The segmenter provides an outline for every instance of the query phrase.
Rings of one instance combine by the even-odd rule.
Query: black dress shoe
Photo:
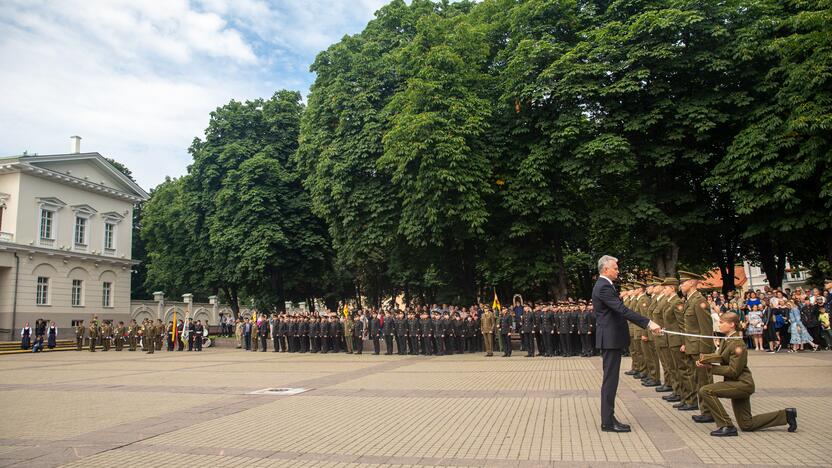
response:
[[[651,379],[649,379],[643,382],[642,381],[642,385],[646,387],[657,387],[661,384]]]
[[[737,430],[734,426],[726,426],[718,428],[710,433],[711,436],[720,437],[738,436]]]
[[[681,407],[687,405],[683,402],[680,402],[673,405],[672,406],[672,407],[677,409]]]
[[[681,402],[681,397],[677,395],[669,395],[668,398],[664,398],[663,396],[663,399],[668,402]]]
[[[623,374],[628,375],[630,375],[631,376],[636,374],[637,372],[634,370],[629,370],[631,371],[627,371]]]
[[[644,379],[646,377],[645,375],[638,372],[632,375],[636,379]]]
[[[691,405],[685,404],[677,408],[680,411],[690,411],[697,410],[699,406],[695,405]]]
[[[665,385],[663,385],[656,388],[655,389],[656,392],[672,392],[672,387]]]
[[[709,415],[693,415],[691,419],[697,423],[711,423],[715,421],[713,417]]]
[[[632,431],[629,426],[617,423],[614,423],[610,425],[604,425],[602,424],[601,428],[603,432],[609,432],[624,433]]]
[[[797,413],[796,408],[787,408],[785,409],[788,425],[788,432],[795,432],[797,429]]]
[[[613,424],[627,429],[630,429],[630,425],[623,423],[619,421],[614,417],[613,418]]]

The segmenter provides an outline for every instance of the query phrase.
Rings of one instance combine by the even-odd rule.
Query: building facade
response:
[[[80,153],[79,137],[74,137],[74,152],[67,154],[0,157],[0,336],[14,338],[26,321],[33,325],[37,318],[54,320],[59,328],[67,329],[78,319],[88,320],[93,314],[118,320],[128,320],[130,316],[130,296],[133,261],[131,255],[133,210],[135,204],[147,199],[148,194],[98,153]]]

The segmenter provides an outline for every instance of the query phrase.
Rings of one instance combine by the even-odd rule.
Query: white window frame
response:
[[[107,308],[113,308],[113,283],[109,281],[104,281],[102,284],[102,307]]]
[[[37,229],[36,233],[38,246],[50,247],[55,248],[58,242],[58,236],[59,212],[66,204],[57,198],[50,197],[46,198],[36,198],[38,205],[36,224]],[[49,237],[42,237],[43,230],[44,212],[50,212],[51,216]]]
[[[50,296],[51,292],[50,283],[50,278],[48,277],[38,276],[36,279],[36,293],[35,304],[38,306],[49,306],[51,303]]]
[[[71,285],[71,305],[74,307],[84,307],[84,281],[77,279],[73,279]],[[77,289],[76,288],[76,282],[78,282]]]
[[[103,251],[115,253],[116,249],[116,239],[117,223],[108,220],[104,223],[103,246]],[[111,243],[108,247],[108,234],[107,230],[109,226],[111,228],[110,239]]]
[[[76,215],[75,217],[74,234],[73,232],[74,248],[77,250],[87,250],[88,244],[88,236],[89,218]],[[80,229],[80,240],[79,237],[79,227]]]
[[[57,210],[47,207],[42,206],[39,211],[38,232],[39,244],[53,247],[56,240],[56,232]],[[48,219],[48,233],[43,232],[45,229],[44,222],[47,217]],[[49,216],[45,216],[48,212]]]

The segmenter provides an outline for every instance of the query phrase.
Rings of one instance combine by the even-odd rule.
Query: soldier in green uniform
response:
[[[124,342],[126,331],[123,321],[119,321],[113,332],[115,348],[116,351],[123,351]]]
[[[88,328],[89,342],[90,343],[89,348],[90,352],[95,352],[96,344],[96,340],[98,336],[98,328],[97,321],[92,320]]]
[[[659,363],[652,340],[652,333],[644,329],[638,328],[638,336],[643,363],[643,369],[642,373],[647,375],[642,380],[642,385],[650,387],[656,387],[660,385],[659,381]],[[636,295],[635,306],[633,310],[646,317],[650,318],[650,308],[653,300],[645,289],[645,284],[638,282],[634,282]]]
[[[353,344],[354,346],[353,335],[354,322],[351,314],[349,314],[346,319],[344,323],[344,333],[346,348],[348,354],[353,354]]]
[[[128,341],[129,351],[136,351],[138,337],[138,333],[139,327],[135,319],[132,319],[129,326],[127,331],[128,337]]]
[[[670,357],[668,347],[667,335],[662,335],[654,336],[651,332],[651,339],[655,347],[661,366],[662,371],[660,374],[663,384],[655,389],[658,392],[671,392],[673,389],[671,385],[670,366]],[[653,306],[651,308],[651,319],[665,329],[664,312],[668,306],[668,302],[670,297],[662,283],[658,278],[651,278],[650,283],[655,299]]]
[[[109,351],[111,342],[112,334],[112,328],[109,321],[105,321],[102,326],[101,329],[102,351]]]
[[[142,334],[143,336],[142,340],[144,348],[147,354],[154,354],[155,350],[155,326],[153,320],[147,319],[144,323],[142,330]]]
[[[736,436],[737,432],[724,408],[718,398],[730,398],[734,414],[741,431],[752,431],[775,426],[788,425],[788,432],[795,432],[797,428],[797,412],[795,408],[789,408],[755,416],[751,414],[750,396],[755,392],[755,386],[751,372],[747,365],[747,348],[743,339],[723,339],[717,351],[712,354],[703,354],[696,362],[697,369],[710,369],[714,374],[723,376],[723,381],[706,385],[699,389],[700,404],[712,417],[708,422],[715,421],[719,428],[710,434],[719,437]],[[728,337],[739,337],[739,318],[735,313],[727,312],[720,317],[719,330]]]
[[[484,342],[486,354],[487,358],[493,356],[494,331],[495,329],[495,318],[490,308],[486,306],[481,321],[481,330]]]
[[[154,338],[155,350],[161,351],[164,337],[165,333],[165,328],[164,324],[161,319],[157,319],[154,329]]]
[[[680,281],[680,288],[686,299],[684,311],[684,324],[686,333],[706,336],[713,335],[712,320],[710,316],[710,309],[706,300],[697,289],[700,282],[704,279],[701,275],[684,271],[679,271]],[[689,395],[683,395],[683,404],[678,409],[684,411],[690,411],[698,409],[697,394],[700,388],[713,382],[712,376],[707,368],[695,366],[700,354],[711,354],[715,349],[714,340],[686,336],[683,345],[689,370],[687,375]],[[704,408],[702,414],[694,417],[708,419],[710,416]]]
[[[666,401],[675,403],[681,401],[681,396],[684,392],[682,387],[681,370],[685,364],[684,355],[680,350],[684,342],[680,335],[668,334],[664,336],[666,343],[666,357],[668,368],[668,382],[672,389],[672,394],[661,397]],[[664,329],[673,332],[682,332],[680,322],[683,318],[683,304],[677,293],[679,281],[672,276],[664,280],[662,284],[664,295],[668,298],[662,313]]]
[[[638,379],[645,377],[643,370],[643,363],[640,344],[641,336],[639,327],[628,321],[628,325],[630,337],[629,352],[631,359],[631,370],[624,373],[630,375]],[[626,284],[621,287],[621,298],[626,307],[635,310],[635,298],[633,286]]]
[[[85,328],[83,324],[83,320],[79,320],[75,326],[76,346],[76,350],[81,351],[83,347],[83,343],[85,331]]]

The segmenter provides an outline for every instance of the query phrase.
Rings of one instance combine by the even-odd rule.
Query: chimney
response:
[[[70,137],[71,141],[71,153],[76,154],[80,153],[80,145],[81,137],[76,135]]]

